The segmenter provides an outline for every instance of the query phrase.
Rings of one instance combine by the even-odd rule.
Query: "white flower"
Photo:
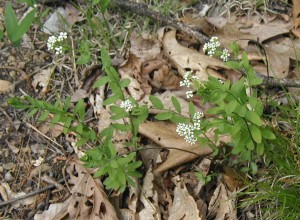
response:
[[[220,56],[221,60],[225,61],[224,62],[228,61],[228,59],[230,55],[228,50],[227,49],[223,49],[222,55]]]
[[[204,44],[203,48],[203,52],[207,52],[207,53],[211,58],[214,55],[218,47],[220,47],[221,44],[220,43],[218,37],[212,37],[209,42]]]
[[[176,131],[179,135],[179,136],[183,136],[186,142],[190,144],[195,144],[197,140],[197,139],[194,134],[194,130],[192,125],[181,123],[180,122],[177,126]]]
[[[196,112],[193,117],[192,122],[193,120],[193,129],[195,130],[199,130],[197,131],[201,130],[201,121],[204,116],[203,112]]]
[[[186,94],[186,96],[188,99],[193,97],[193,91],[187,91]]]
[[[192,80],[196,80],[198,79],[196,75],[193,75],[192,71],[188,71],[184,74],[183,79],[184,80],[180,81],[180,85],[181,87],[184,86],[188,87],[188,88],[192,86]]]
[[[126,113],[127,112],[133,111],[132,110],[134,107],[133,103],[129,100],[124,100],[126,101],[122,101],[120,105],[120,107],[125,109]]]
[[[38,160],[34,160],[32,161],[33,165],[37,167],[41,165],[44,161],[44,158],[40,157],[39,158]]]
[[[67,33],[65,32],[60,32],[59,36],[57,37],[57,41],[60,42],[67,38]]]
[[[55,51],[57,52],[55,52],[57,55],[62,54],[63,50],[62,46],[57,46],[59,47],[55,47]]]

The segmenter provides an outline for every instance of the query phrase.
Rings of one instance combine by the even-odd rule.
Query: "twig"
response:
[[[12,204],[13,203],[17,201],[25,199],[31,197],[48,190],[57,187],[53,184],[52,184],[37,190],[29,193],[23,196],[22,196],[12,199],[11,200],[0,203],[0,207],[1,207]],[[65,179],[63,178],[57,181],[60,183],[66,182],[65,181]]]
[[[159,22],[165,25],[173,27],[182,32],[194,38],[202,44],[203,44],[209,41],[209,37],[199,32],[192,29],[188,26],[183,23],[179,22],[172,18],[168,16],[165,16],[160,13],[153,10],[149,9],[148,5],[147,5],[143,3],[137,3],[132,1],[126,0],[112,0],[112,4],[113,3],[120,8],[125,11],[130,11],[134,13],[139,15],[148,17],[157,22]]]

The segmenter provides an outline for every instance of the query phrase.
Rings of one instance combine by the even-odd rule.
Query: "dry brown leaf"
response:
[[[225,185],[221,182],[215,190],[213,195],[209,203],[209,207],[208,208],[209,212],[208,214],[208,218],[216,217],[212,219],[219,220],[229,219],[232,220],[236,220],[237,218],[236,199],[237,201],[236,192],[232,192],[232,193],[228,190],[227,190]]]
[[[240,19],[236,20],[232,20],[227,22],[223,27],[219,28],[212,28],[209,30],[216,30],[206,34],[211,36],[215,36],[219,37],[220,42],[223,47],[228,48],[232,42],[236,42],[244,49],[248,44],[249,40],[258,41],[261,43],[263,43],[268,40],[277,36],[285,34],[288,34],[292,27],[291,23],[287,23],[280,20],[275,20],[267,24],[260,24],[254,21],[248,20],[243,20]],[[245,40],[239,40],[241,39],[247,39]]]
[[[297,29],[300,25],[300,1],[298,0],[293,0],[293,18],[294,28]]]
[[[135,31],[131,34],[130,41],[131,47],[129,52],[139,59],[141,63],[151,60],[155,59],[157,55],[161,52],[161,44],[158,40],[153,38],[150,34],[144,33],[143,32],[142,36],[138,35]]]
[[[174,190],[174,196],[173,205],[170,210],[169,220],[182,220],[180,219],[189,220],[201,220],[199,211],[196,203],[192,196],[189,194],[184,184],[180,182],[180,178],[177,176],[172,179],[174,183],[176,186]]]
[[[42,88],[40,95],[45,95],[46,92],[47,94],[48,89],[48,85],[50,81],[52,73],[52,69],[50,68],[46,69],[41,70],[39,73],[38,73],[33,76],[33,78],[32,85],[37,92],[38,88],[38,86]]]
[[[69,199],[62,203],[51,204],[48,209],[49,210],[46,210],[42,213],[41,214],[37,214],[34,216],[34,220],[50,220],[55,219],[57,220],[64,219],[64,217],[68,214],[67,209],[68,206],[70,202],[71,197]]]
[[[139,133],[145,136],[150,139],[157,144],[165,148],[177,148],[175,149],[169,149],[169,154],[166,161],[165,161],[154,170],[155,173],[160,173],[165,171],[169,169],[191,161],[200,156],[206,155],[212,153],[212,149],[207,146],[200,146],[196,144],[189,144],[181,137],[176,133],[176,125],[172,123],[164,122],[156,122],[146,121],[140,125],[139,129]],[[221,136],[218,141],[229,142],[229,136]],[[205,134],[210,138],[213,138],[214,136],[213,132]]]
[[[154,176],[152,172],[152,168],[150,167],[147,172],[144,178],[143,183],[142,189],[140,195],[140,201],[144,204],[144,208],[138,213],[139,219],[156,220],[160,220],[161,218],[158,202],[158,195],[156,191],[154,191],[153,186]]]
[[[120,66],[118,70],[122,79],[127,78],[131,80],[131,81],[128,87],[128,91],[131,96],[136,100],[141,100],[145,94],[150,94],[152,87],[148,84],[148,80],[142,78],[141,73],[142,64],[140,60],[134,55],[132,54],[131,53],[125,63]]]
[[[165,33],[162,42],[165,53],[177,68],[180,74],[182,75],[188,70],[193,70],[200,81],[207,80],[208,76],[206,69],[209,67],[216,69],[228,69],[223,62],[219,60],[212,57],[207,56],[204,54],[199,52],[192,49],[187,48],[179,44],[176,38],[176,30],[172,30]],[[220,74],[215,76],[219,78],[223,78]]]
[[[4,80],[0,80],[0,94],[2,93],[6,93],[12,90],[13,88],[13,84],[11,82]]]
[[[99,179],[94,179],[91,175],[82,165],[75,161],[71,161],[66,170],[70,177],[68,182],[71,186],[71,190],[72,198],[68,207],[68,212],[71,219],[79,219],[83,220],[88,219],[93,219],[118,220],[117,215],[106,194],[103,190],[102,184]]]
[[[235,190],[243,184],[243,178],[244,180],[246,179],[246,175],[245,174],[238,171],[236,169],[225,166],[224,169],[224,171],[223,180],[226,185],[230,191],[234,191]]]

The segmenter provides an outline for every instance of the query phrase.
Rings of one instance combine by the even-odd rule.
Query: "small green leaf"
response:
[[[117,130],[121,130],[119,131],[125,132],[130,131],[132,129],[131,125],[127,124],[118,124],[116,123],[111,125]]]
[[[22,20],[18,26],[17,30],[13,33],[13,35],[10,39],[15,46],[17,46],[18,45],[20,40],[24,34],[28,31],[35,17],[36,9],[33,9],[27,14],[26,15]]]
[[[11,39],[12,38],[14,33],[15,33],[17,26],[18,28],[18,23],[16,15],[12,7],[10,2],[8,1],[7,0],[5,7],[5,26],[9,39]]]
[[[250,125],[250,131],[253,138],[256,143],[261,143],[262,138],[260,129],[255,125]]]
[[[50,112],[46,111],[42,113],[38,120],[39,122],[43,122],[44,121],[48,118],[49,114],[49,113]]]
[[[251,111],[247,111],[245,116],[246,116],[247,119],[254,124],[258,126],[262,126],[262,121],[256,112]]]
[[[105,76],[100,78],[94,83],[93,88],[99,88],[99,87],[104,85],[110,81],[108,80],[110,80],[108,76]]]
[[[38,108],[33,108],[27,115],[27,117],[31,117],[36,114],[39,110]]]
[[[124,88],[128,87],[131,81],[130,79],[126,78],[125,79],[121,79],[120,81],[120,85],[123,89]]]
[[[176,97],[174,96],[172,96],[171,99],[173,105],[175,109],[178,113],[181,113],[181,107],[180,103]]]
[[[120,99],[120,96],[116,95],[114,95],[110,97],[103,102],[103,105],[107,105],[115,103],[116,101]]]
[[[195,105],[191,102],[189,102],[189,113],[191,117],[193,117],[195,113],[196,109],[195,111]]]
[[[261,156],[264,154],[264,143],[262,142],[258,144],[257,145],[256,150],[258,155]]]
[[[269,130],[267,130],[266,128],[262,130],[262,136],[267,139],[276,139],[276,136]]]
[[[155,117],[155,119],[160,120],[167,120],[172,118],[173,114],[170,112],[164,112],[157,114]]]
[[[238,106],[238,102],[234,99],[235,100],[232,100],[228,103],[226,104],[225,109],[226,112],[229,116],[233,111],[234,113],[235,108]]]
[[[80,120],[83,121],[85,120],[85,104],[83,99],[80,99],[76,105],[74,109],[74,113],[78,113],[79,117]]]
[[[71,98],[69,97],[67,97],[64,103],[64,111],[67,111],[69,109],[71,102]]]
[[[177,124],[178,123],[188,123],[190,120],[189,119],[177,114],[173,114],[172,117],[171,119],[170,117],[170,121],[171,121]]]
[[[77,141],[75,146],[78,147],[80,147],[87,143],[88,140],[86,138],[83,138],[79,139],[79,141]]]
[[[163,103],[162,102],[158,97],[151,95],[150,94],[149,99],[153,105],[155,107],[159,109],[163,109],[164,107]]]
[[[228,61],[224,64],[231,69],[235,69],[236,70],[240,69],[239,62],[237,61]]]
[[[252,162],[250,164],[250,168],[252,172],[252,174],[255,174],[253,175],[257,174],[257,172],[258,168],[256,163]]]

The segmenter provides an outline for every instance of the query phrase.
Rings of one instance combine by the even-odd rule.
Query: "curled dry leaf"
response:
[[[32,86],[33,86],[36,91],[38,90],[38,86],[42,88],[40,94],[41,95],[45,95],[47,93],[48,89],[48,84],[49,84],[52,73],[52,69],[50,68],[46,69],[41,70],[39,73],[38,73],[33,76]]]
[[[174,194],[173,205],[170,210],[170,215],[168,219],[171,220],[179,220],[183,219],[188,220],[201,220],[200,214],[195,201],[192,196],[188,193],[188,191],[186,187],[182,182],[181,184],[180,178],[177,176],[172,179],[174,183],[176,186],[174,190]]]
[[[139,133],[145,136],[150,139],[157,144],[165,148],[169,149],[169,154],[166,160],[153,171],[156,173],[160,173],[165,171],[169,169],[191,161],[198,157],[206,155],[212,153],[212,149],[207,146],[200,146],[197,144],[192,145],[188,143],[181,137],[176,133],[176,125],[171,123],[163,122],[156,122],[146,121],[140,125],[139,129]],[[217,145],[221,141],[227,143],[231,139],[227,136],[220,136]],[[213,131],[211,131],[205,135],[213,140],[214,135]],[[172,149],[169,148],[172,147]]]
[[[219,220],[228,219],[232,220],[236,220],[237,218],[236,199],[237,201],[236,192],[230,192],[222,182],[220,182],[218,186],[215,190],[213,195],[210,201],[208,209],[209,210],[208,217],[211,218],[216,217],[213,219]]]
[[[293,11],[292,13],[293,17],[293,21],[294,27],[295,29],[299,28],[300,24],[300,1],[298,0],[293,0]]]
[[[2,93],[6,93],[12,90],[14,86],[13,85],[11,82],[4,80],[0,80],[0,94]]]
[[[207,80],[208,76],[206,69],[210,67],[214,69],[228,69],[223,62],[219,60],[212,57],[207,56],[204,54],[192,49],[187,48],[179,44],[176,38],[176,30],[172,30],[165,33],[162,42],[165,53],[168,58],[172,61],[179,71],[182,76],[187,70],[193,70],[200,81]],[[215,77],[222,78],[218,73]]]
[[[91,175],[82,165],[75,161],[71,161],[66,170],[70,177],[69,182],[71,189],[72,198],[68,207],[68,212],[71,219],[95,219],[116,220],[118,219],[116,213],[107,196],[103,189],[102,184],[99,179],[94,179]]]
[[[144,178],[142,189],[140,195],[140,201],[144,204],[144,208],[138,213],[139,219],[156,220],[160,220],[161,218],[158,202],[158,195],[156,191],[154,190],[153,186],[154,176],[152,172],[152,168],[150,167],[147,172]]]

